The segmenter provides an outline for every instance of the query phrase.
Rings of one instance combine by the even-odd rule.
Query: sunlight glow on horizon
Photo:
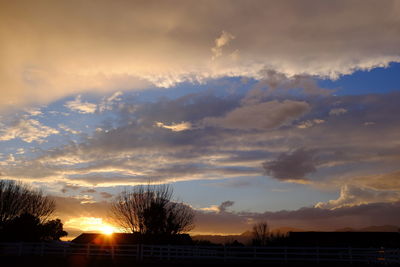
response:
[[[99,232],[107,235],[111,235],[113,233],[117,232],[121,232],[124,230],[106,222],[101,218],[93,217],[77,217],[68,220],[64,223],[65,228],[71,228],[78,229],[84,232]]]

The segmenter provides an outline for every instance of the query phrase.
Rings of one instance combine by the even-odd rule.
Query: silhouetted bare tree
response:
[[[30,214],[38,218],[42,222],[46,221],[55,209],[55,205],[54,201],[43,195],[41,191],[34,190],[21,183],[7,180],[0,180],[0,226],[2,226],[9,221],[12,220],[25,213]]]
[[[4,180],[0,180],[0,239],[8,241],[35,241],[58,240],[62,237],[67,235],[67,232],[63,231],[63,225],[59,219],[49,220],[49,218],[55,210],[55,202],[45,195],[40,191],[32,189],[26,185],[19,182]]]
[[[267,244],[270,233],[269,231],[269,227],[267,222],[259,222],[253,226],[252,232],[253,238],[253,245],[265,246]]]
[[[182,203],[177,203],[172,201],[173,191],[169,185],[149,185],[145,186],[135,186],[131,191],[126,190],[119,194],[116,200],[112,205],[112,213],[117,222],[126,229],[132,232],[138,232],[142,234],[154,234],[152,235],[165,234],[172,235],[192,230],[193,228],[194,212],[190,207]]]

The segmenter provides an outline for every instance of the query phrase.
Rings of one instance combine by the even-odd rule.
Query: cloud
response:
[[[222,56],[222,48],[227,45],[228,45],[231,40],[235,39],[235,36],[234,36],[228,32],[224,31],[223,30],[221,36],[216,39],[215,42],[215,48],[214,46],[211,50],[213,54],[212,59],[213,60],[217,59],[218,57]]]
[[[234,201],[225,201],[221,203],[218,207],[218,211],[222,213],[227,211],[227,207],[228,208],[234,205]]]
[[[396,1],[382,0],[378,7],[373,0],[359,1],[281,1],[277,3],[268,1],[234,2],[223,0],[216,3],[197,3],[179,0],[155,5],[153,1],[134,1],[112,2],[101,0],[94,5],[82,0],[64,2],[44,0],[34,1],[2,1],[0,8],[1,25],[11,25],[2,29],[2,61],[0,65],[0,78],[3,88],[0,106],[5,109],[18,105],[25,105],[33,103],[47,103],[63,97],[89,92],[103,93],[118,90],[139,90],[155,86],[168,87],[185,81],[196,82],[223,76],[243,76],[263,79],[262,70],[271,69],[291,77],[302,74],[333,78],[361,69],[369,69],[379,66],[386,66],[393,61],[399,61],[399,50],[400,39],[398,32],[400,7]],[[219,56],[216,61],[210,59],[210,47],[214,55],[241,55],[229,57]]]
[[[329,111],[329,115],[333,116],[337,116],[342,115],[348,112],[347,111],[347,110],[343,108],[333,108],[335,109],[332,109]]]
[[[75,111],[79,113],[86,114],[93,113],[96,111],[97,105],[92,103],[86,102],[82,102],[81,99],[81,95],[78,95],[74,100],[66,102],[65,105],[65,107],[69,108],[71,111]]]
[[[33,108],[29,108],[24,111],[30,116],[39,116],[43,115],[43,113],[40,108],[37,107]]]
[[[92,203],[97,202],[94,199],[94,197],[89,195],[78,195],[71,197],[78,200],[79,200],[81,204]]]
[[[68,133],[75,134],[73,135],[80,134],[80,132],[72,129],[67,126],[64,124],[58,124],[58,127],[64,131]]]
[[[57,207],[55,216],[61,218],[65,221],[75,217],[98,217],[107,218],[109,211],[110,207],[110,203],[102,201],[100,202],[87,202],[83,201],[83,202],[79,199],[74,198],[70,197],[62,197],[52,196],[56,203],[56,207]]]
[[[112,110],[114,105],[123,99],[121,97],[123,93],[121,91],[117,91],[112,95],[108,97],[104,97],[102,101],[99,105],[98,108],[100,112],[103,112],[108,110]]]
[[[297,125],[297,127],[301,129],[305,129],[325,122],[325,120],[319,119],[315,119],[311,120],[307,120],[302,122]]]
[[[294,227],[306,230],[323,231],[332,231],[339,228],[347,227],[360,228],[375,225],[389,225],[400,220],[400,216],[397,211],[400,207],[400,202],[392,203],[376,203],[366,204],[348,207],[339,207],[335,209],[327,209],[311,207],[306,207],[295,210],[288,210],[257,212],[233,212],[226,210],[220,213],[217,208],[212,212],[199,210],[195,210],[195,223],[196,227],[194,231],[200,233],[241,233],[251,229],[253,224],[258,221],[267,221],[272,228],[285,227]],[[102,218],[104,222],[112,223],[110,216],[110,203],[104,201],[93,203],[82,203],[78,199],[62,197],[53,197],[57,205],[56,216],[60,218],[65,222],[75,218],[86,217]],[[67,231],[71,228],[66,227]]]
[[[330,209],[334,209],[351,206],[356,206],[364,204],[377,203],[384,203],[386,202],[391,203],[400,201],[400,192],[392,190],[390,191],[373,190],[373,189],[355,187],[355,186],[344,185],[341,189],[339,198],[335,200],[330,200],[327,202],[320,202],[315,205],[316,208]]]
[[[113,125],[81,137],[79,141],[54,146],[24,155],[13,155],[12,160],[1,162],[0,171],[3,178],[55,182],[62,181],[83,186],[112,186],[120,184],[132,185],[147,182],[149,178],[159,182],[168,182],[239,178],[244,181],[267,174],[276,181],[306,183],[315,188],[324,188],[332,191],[339,190],[343,184],[379,190],[390,190],[391,185],[397,190],[396,174],[400,157],[398,141],[400,137],[398,93],[358,96],[336,96],[328,95],[307,98],[307,103],[302,95],[287,95],[286,103],[282,96],[261,97],[262,101],[243,104],[244,94],[235,94],[228,97],[203,92],[170,99],[162,99],[152,102],[141,102],[123,98],[113,111]],[[258,116],[250,117],[243,123],[247,128],[235,121],[224,121],[229,114],[244,107],[256,108],[264,103],[276,107],[278,120]],[[154,126],[155,121],[170,126],[177,122],[189,122],[192,126],[191,130],[174,131]],[[293,105],[307,106],[307,112],[299,117],[287,119],[286,108]],[[352,111],[343,116],[330,116],[329,111],[337,106],[340,102],[342,107]],[[215,118],[231,127],[211,126],[203,127],[206,118]],[[306,128],[298,128],[299,123],[309,121],[314,123],[316,118],[325,122]],[[362,124],[366,121],[377,121],[376,126],[366,127]],[[278,125],[273,128],[265,128],[264,122],[270,120],[275,121],[267,126]]]
[[[393,190],[400,191],[400,170],[397,170],[392,172],[387,173],[367,174],[369,175],[356,176],[352,177],[352,179],[348,181],[357,186],[363,186],[371,189],[378,190],[386,190],[390,191]],[[394,157],[393,160],[397,160]]]
[[[250,105],[245,105],[231,111],[222,117],[209,117],[204,119],[203,122],[206,126],[210,126],[221,127],[231,129],[252,130],[256,129],[261,130],[266,129],[270,129],[284,125],[289,123],[295,119],[301,116],[308,111],[310,107],[306,102],[300,101],[285,100],[282,102],[272,101]]]
[[[168,129],[174,132],[178,132],[182,131],[189,130],[193,127],[192,126],[190,122],[172,123],[171,125],[167,125],[161,122],[157,122],[154,124],[158,127]]]
[[[28,143],[34,142],[41,143],[45,142],[47,137],[54,134],[58,134],[60,132],[53,128],[44,125],[40,122],[36,120],[32,119],[18,119],[15,121],[11,122],[9,126],[3,127],[0,131],[0,141],[7,141],[15,139],[20,139]]]
[[[284,153],[280,154],[276,160],[268,161],[263,163],[263,167],[268,175],[272,176],[272,177],[283,181],[287,180],[291,181],[302,180],[307,180],[306,175],[316,171],[316,166],[318,162],[317,158],[315,156],[315,152],[303,149],[298,149],[290,153]]]
[[[113,196],[114,195],[106,192],[100,192],[101,197],[105,199],[112,198]]]
[[[295,210],[266,211],[257,213],[255,212],[226,212],[222,213],[196,210],[196,226],[195,231],[201,233],[235,233],[239,234],[251,229],[254,223],[261,221],[267,221],[272,228],[287,227],[294,227],[311,231],[333,231],[340,228],[347,227],[358,228],[367,227],[373,225],[390,225],[400,220],[400,215],[396,211],[400,206],[400,202],[392,203],[380,203],[366,204],[348,207],[341,207],[334,209],[325,209],[313,207],[305,207]]]
[[[88,189],[86,190],[82,190],[81,193],[96,193],[98,192],[94,189]]]

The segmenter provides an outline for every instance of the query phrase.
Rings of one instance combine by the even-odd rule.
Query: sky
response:
[[[56,213],[72,236],[84,231],[121,230],[111,219],[108,206],[119,193],[134,186],[150,182],[172,184],[176,199],[191,206],[196,214],[194,233],[231,234],[242,233],[259,221],[267,221],[272,228],[291,227],[309,230],[332,230],[345,227],[359,228],[374,225],[400,225],[400,11],[400,1],[341,0],[335,1],[294,0],[274,1],[40,1],[4,1],[0,3],[0,76],[2,96],[0,100],[0,179],[23,181],[53,197],[58,205]]]

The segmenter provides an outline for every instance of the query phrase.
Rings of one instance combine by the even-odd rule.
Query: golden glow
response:
[[[110,235],[114,232],[114,227],[108,225],[104,225],[100,230],[103,234]]]
[[[80,230],[84,232],[98,232],[109,235],[115,232],[121,232],[122,229],[120,229],[109,223],[105,222],[102,218],[92,217],[78,217],[70,219],[64,223],[64,228],[71,228]]]

